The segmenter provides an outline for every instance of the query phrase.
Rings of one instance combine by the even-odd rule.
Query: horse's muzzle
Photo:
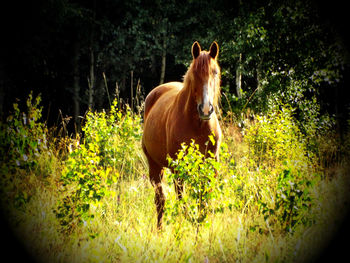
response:
[[[214,108],[212,104],[210,102],[209,104],[209,110],[208,114],[205,114],[203,111],[203,104],[198,104],[197,108],[199,115],[200,119],[203,120],[210,120],[211,117],[213,112],[214,112]]]

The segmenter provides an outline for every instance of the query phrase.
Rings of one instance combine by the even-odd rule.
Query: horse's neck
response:
[[[186,117],[187,116],[193,119],[192,115],[197,113],[197,107],[194,94],[192,94],[192,86],[191,82],[185,79],[183,88],[180,91],[178,95],[177,102],[178,108],[179,106],[179,111],[182,111]]]

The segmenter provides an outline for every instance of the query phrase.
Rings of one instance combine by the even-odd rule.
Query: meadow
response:
[[[142,127],[142,116],[140,112],[132,112],[128,106],[121,106],[115,99],[110,109],[101,112],[89,111],[84,117],[81,134],[69,135],[66,129],[67,119],[62,118],[60,124],[49,129],[41,117],[40,97],[35,98],[30,94],[24,108],[15,103],[11,114],[0,128],[1,150],[1,196],[2,208],[14,232],[35,259],[44,262],[308,262],[315,259],[326,246],[341,223],[348,209],[350,180],[347,159],[350,142],[348,137],[341,141],[332,128],[319,132],[317,128],[306,136],[297,125],[292,108],[286,104],[271,110],[266,114],[254,114],[248,111],[239,115],[229,113],[220,118],[223,134],[220,162],[210,158],[204,160],[197,150],[195,142],[190,145],[184,145],[176,160],[168,160],[178,173],[174,174],[166,170],[163,182],[166,198],[166,206],[162,230],[156,228],[156,209],[154,203],[154,191],[148,177],[148,164],[141,147]],[[176,199],[173,180],[180,176],[186,181],[183,201]]]

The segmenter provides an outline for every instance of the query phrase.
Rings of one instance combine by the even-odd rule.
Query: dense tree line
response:
[[[137,92],[144,96],[155,86],[166,81],[181,80],[191,59],[190,48],[195,39],[208,49],[214,39],[220,44],[220,64],[222,68],[223,110],[237,112],[249,108],[259,111],[265,111],[281,103],[287,103],[297,108],[296,115],[301,122],[311,122],[316,125],[321,121],[320,114],[326,113],[337,118],[339,127],[349,118],[345,113],[350,102],[346,95],[347,55],[341,33],[342,27],[334,27],[325,15],[326,6],[319,6],[315,2],[294,0],[284,1],[271,0],[259,1],[232,1],[225,0],[211,1],[173,0],[161,1],[121,0],[85,1],[52,0],[8,4],[7,15],[3,22],[4,45],[1,50],[0,71],[0,112],[7,113],[16,97],[24,100],[30,90],[42,94],[45,118],[52,124],[56,123],[61,109],[63,116],[72,116],[77,123],[88,107],[98,109],[108,107],[112,97],[116,95],[131,103]]]

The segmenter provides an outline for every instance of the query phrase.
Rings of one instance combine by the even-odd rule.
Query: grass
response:
[[[273,203],[267,199],[269,192],[261,188],[265,186],[269,191],[276,191],[276,178],[284,163],[270,157],[268,161],[259,159],[268,172],[262,173],[252,161],[254,156],[250,155],[252,145],[247,134],[242,135],[233,123],[223,122],[224,141],[227,145],[229,156],[235,160],[234,175],[237,181],[232,181],[232,173],[222,173],[220,177],[228,182],[222,195],[211,201],[212,206],[222,203],[231,204],[230,209],[227,205],[220,211],[211,211],[197,233],[197,228],[182,215],[175,217],[159,231],[156,227],[156,209],[154,203],[154,190],[148,179],[146,160],[142,152],[140,138],[136,133],[134,139],[128,141],[131,145],[121,167],[120,160],[116,160],[113,167],[122,174],[116,183],[100,185],[106,188],[108,193],[99,202],[91,201],[90,210],[94,217],[81,221],[72,231],[65,232],[54,211],[61,197],[63,186],[61,179],[69,154],[68,150],[58,149],[58,144],[67,148],[77,142],[72,139],[62,138],[66,143],[60,144],[57,138],[49,138],[49,146],[51,157],[47,156],[48,151],[41,151],[42,156],[38,157],[36,166],[24,169],[16,167],[13,171],[2,175],[4,179],[13,178],[7,183],[12,185],[11,191],[1,191],[8,201],[2,208],[8,212],[8,218],[14,232],[35,258],[44,262],[308,262],[316,257],[334,234],[348,209],[350,180],[346,162],[338,163],[332,177],[322,176],[310,189],[310,195],[313,200],[305,216],[312,215],[308,224],[296,224],[292,231],[285,231],[277,213],[265,218],[255,196],[255,191],[261,192],[261,198],[266,198],[267,205],[272,207]],[[175,202],[174,186],[165,179],[163,184],[166,198]],[[326,174],[325,167],[302,170],[305,177],[312,178],[317,171]],[[108,137],[112,141],[103,141],[103,145],[120,146],[121,134]],[[19,204],[13,201],[24,193],[27,194]],[[123,129],[124,134],[130,134],[125,125]],[[134,128],[135,124],[126,119],[119,119],[126,120]],[[239,183],[245,187],[238,188]],[[276,148],[279,142],[274,141]],[[230,185],[230,181],[238,183]],[[122,156],[117,151],[116,156]]]
[[[116,261],[139,262],[207,262],[247,262],[307,262],[316,256],[329,239],[336,229],[342,217],[341,211],[347,209],[346,202],[348,198],[349,180],[348,176],[340,174],[330,180],[324,181],[313,191],[319,201],[317,205],[313,208],[317,223],[309,227],[300,227],[292,234],[284,234],[271,232],[262,234],[248,230],[250,226],[262,220],[258,214],[243,214],[235,211],[209,216],[210,227],[201,229],[200,234],[197,238],[195,228],[181,217],[175,224],[165,225],[162,231],[158,232],[156,228],[156,213],[153,201],[154,191],[147,178],[141,176],[134,180],[122,182],[119,195],[106,198],[101,207],[96,208],[96,217],[91,221],[82,225],[70,236],[66,236],[58,232],[59,226],[52,209],[55,204],[55,190],[39,182],[33,182],[37,188],[35,193],[23,212],[16,211],[15,220],[19,224],[16,228],[16,233],[25,243],[31,253],[44,261],[57,262],[111,262]],[[94,238],[89,237],[90,233],[97,233]],[[173,190],[169,187],[168,192]]]

